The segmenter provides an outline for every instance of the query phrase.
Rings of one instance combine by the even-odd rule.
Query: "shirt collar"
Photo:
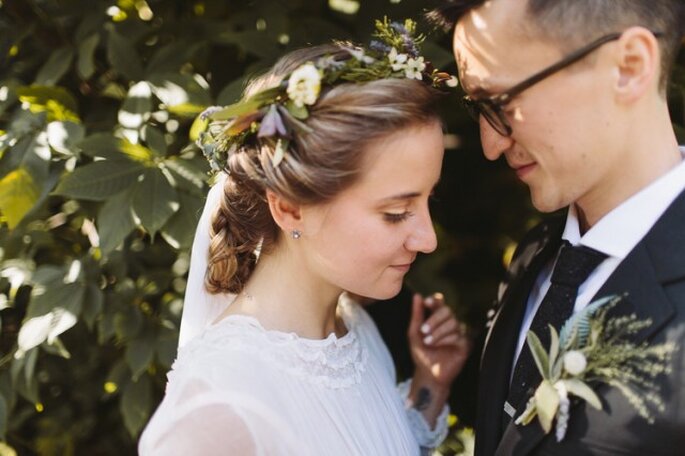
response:
[[[613,257],[623,260],[634,247],[647,233],[675,199],[685,188],[685,147],[681,147],[680,151],[683,156],[684,161],[612,210],[601,219],[581,237],[577,211],[573,204],[569,209],[566,224],[562,237],[573,245],[581,244],[599,251]]]

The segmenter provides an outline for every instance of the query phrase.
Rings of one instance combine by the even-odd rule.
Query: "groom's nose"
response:
[[[480,129],[481,143],[485,157],[488,159],[493,161],[498,159],[504,152],[512,147],[514,143],[513,139],[511,137],[502,135],[499,133],[481,116],[479,123]]]

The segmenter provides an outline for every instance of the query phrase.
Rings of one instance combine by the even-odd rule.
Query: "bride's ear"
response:
[[[301,206],[286,199],[270,190],[266,190],[266,196],[270,212],[276,224],[285,232],[291,232],[294,230],[300,230],[302,221]]]

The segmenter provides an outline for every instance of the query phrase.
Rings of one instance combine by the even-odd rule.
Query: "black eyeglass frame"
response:
[[[475,99],[468,95],[464,96],[462,101],[469,114],[477,121],[482,114],[488,123],[500,134],[508,137],[512,135],[513,130],[502,108],[514,98],[532,86],[561,70],[577,62],[606,43],[617,40],[622,36],[623,32],[618,32],[605,35],[573,52],[550,66],[538,72],[502,93],[483,98]],[[652,32],[656,38],[663,36],[663,32]]]

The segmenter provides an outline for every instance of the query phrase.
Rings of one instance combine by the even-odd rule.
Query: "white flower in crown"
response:
[[[411,58],[407,61],[407,64],[405,70],[405,74],[408,79],[422,80],[422,73],[425,69],[426,65],[424,62],[424,57],[418,57],[417,59]]]
[[[287,92],[288,96],[296,106],[301,108],[305,105],[313,105],[316,101],[320,92],[321,86],[321,76],[319,70],[311,63],[307,63],[296,69],[291,75],[288,81]]]
[[[403,53],[398,53],[397,49],[393,47],[388,54],[388,58],[392,67],[393,71],[399,71],[405,69],[407,65],[408,55]]]
[[[565,370],[570,374],[574,376],[579,375],[584,372],[587,366],[587,360],[585,356],[581,351],[573,350],[566,353],[563,358],[563,365]]]
[[[455,76],[451,76],[449,80],[446,83],[447,86],[453,88],[457,87],[459,85],[459,81],[457,77]]]

